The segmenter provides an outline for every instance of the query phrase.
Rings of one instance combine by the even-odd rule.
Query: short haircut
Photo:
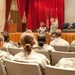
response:
[[[55,32],[54,32],[57,37],[60,37],[62,35],[62,31],[60,29],[56,29]]]

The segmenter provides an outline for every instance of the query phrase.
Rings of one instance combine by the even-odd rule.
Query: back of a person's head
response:
[[[39,34],[37,40],[38,38],[38,44],[39,46],[43,46],[46,40],[46,35],[44,34]]]
[[[2,31],[3,38],[4,36],[4,41],[7,42],[11,41],[10,40],[9,35],[9,33],[5,31],[3,33]]]
[[[56,29],[55,32],[54,32],[56,37],[61,37],[62,33],[63,32],[59,29]]]
[[[30,53],[33,46],[35,42],[34,35],[31,33],[24,32],[24,34],[23,32],[20,38],[21,42],[21,43],[26,51]]]
[[[32,33],[32,30],[28,29],[24,32],[28,33]]]

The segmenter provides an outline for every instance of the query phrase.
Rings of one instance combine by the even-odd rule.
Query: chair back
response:
[[[45,70],[45,74],[48,75],[75,75],[75,70],[65,69],[63,69],[53,66],[46,65]]]
[[[41,71],[39,65],[36,63],[26,63],[18,62],[7,60],[5,60],[6,70],[7,68],[8,75],[41,75]]]
[[[69,52],[69,46],[53,46],[56,51],[58,51]]]
[[[50,60],[50,52],[45,50],[35,50],[35,51],[44,55]]]
[[[75,52],[75,48],[74,47],[70,47],[70,52]]]
[[[9,48],[8,50],[10,54],[14,56],[16,54],[23,50],[24,49],[18,49],[20,48],[17,49],[13,48]]]
[[[64,52],[54,51],[56,52],[51,52],[52,64],[53,65],[57,64],[58,61],[62,58],[66,58],[75,57],[75,52]]]
[[[0,59],[0,75],[7,75],[5,68],[5,67]]]

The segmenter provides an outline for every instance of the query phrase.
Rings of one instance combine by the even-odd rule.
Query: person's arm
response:
[[[41,27],[39,27],[38,31],[40,34],[41,30]]]

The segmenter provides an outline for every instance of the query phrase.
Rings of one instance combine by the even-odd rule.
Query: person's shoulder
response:
[[[56,38],[50,42],[50,44],[52,43],[56,43],[55,42],[57,39]]]
[[[8,52],[2,51],[0,49],[0,54],[5,54],[3,55],[8,54]]]
[[[39,27],[40,30],[42,27]]]
[[[71,43],[75,42],[75,41],[74,39]]]
[[[75,60],[75,58],[63,58],[58,61],[61,63],[68,63]]]
[[[11,61],[13,57],[14,56],[9,53],[4,51],[0,51],[1,56],[3,56],[8,59],[11,59]]]
[[[67,43],[69,42],[64,39],[61,40],[63,41]]]
[[[53,47],[51,45],[45,44],[44,47],[45,47],[47,51],[55,51]]]
[[[23,56],[24,52],[22,51],[18,53],[13,57],[18,57]]]
[[[34,54],[38,57],[42,58],[46,58],[47,57],[43,54],[36,52],[35,53],[37,54]]]

